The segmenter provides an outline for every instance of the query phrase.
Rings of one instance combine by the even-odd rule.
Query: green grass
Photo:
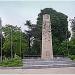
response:
[[[0,61],[0,66],[7,67],[19,67],[23,65],[22,63],[22,59],[18,56],[17,55],[13,58],[11,59],[5,58],[1,63]]]

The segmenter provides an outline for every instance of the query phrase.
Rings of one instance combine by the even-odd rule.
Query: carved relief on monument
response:
[[[52,59],[53,57],[52,45],[52,41],[51,28],[50,15],[46,14],[44,16],[43,14],[43,19],[42,32],[42,58],[45,59],[45,58],[48,59]]]

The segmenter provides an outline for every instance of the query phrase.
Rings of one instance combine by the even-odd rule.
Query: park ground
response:
[[[75,74],[75,67],[64,67],[62,68],[52,68],[38,69],[0,69],[0,74]]]

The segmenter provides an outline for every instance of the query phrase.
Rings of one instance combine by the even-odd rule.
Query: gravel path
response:
[[[0,69],[0,74],[75,74],[75,67],[65,67],[63,68],[52,68],[38,69]]]

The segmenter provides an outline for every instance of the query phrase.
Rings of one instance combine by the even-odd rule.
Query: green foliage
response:
[[[71,24],[71,28],[72,32],[71,41],[70,39],[68,47],[69,51],[69,57],[71,60],[75,60],[75,16],[74,19],[72,19],[70,20]]]
[[[28,39],[27,38],[28,43],[28,47],[27,51],[25,51],[26,56],[27,55],[30,55],[31,49],[31,44],[30,46],[31,42],[31,37],[33,36],[32,33],[32,25],[30,21],[31,20],[27,20],[25,24],[26,27],[27,25],[28,29],[29,30],[25,30],[26,34]]]
[[[71,55],[75,55],[75,39],[71,39],[68,44],[68,48],[70,56]]]
[[[64,41],[69,38],[70,34],[70,32],[68,30],[68,23],[67,18],[68,18],[65,14],[58,12],[57,11],[52,9],[53,8],[46,8],[42,10],[41,11],[38,15],[37,22],[36,30],[37,34],[35,34],[36,38],[36,39],[40,40],[40,43],[39,44],[43,43],[41,42],[42,40],[42,30],[43,16],[45,14],[49,14],[51,19],[51,23],[52,35],[52,39],[53,45],[54,55],[57,55],[58,54],[58,50],[60,46],[60,44]],[[40,46],[40,51],[41,49],[41,44]],[[60,53],[59,52],[59,54],[60,54]]]
[[[65,41],[63,41],[58,48],[58,50],[57,54],[59,55],[68,56],[68,51],[69,53],[68,46],[69,41],[67,40]]]
[[[5,25],[3,28],[4,36],[5,40],[3,46],[4,55],[8,57],[10,57],[11,52],[10,54],[11,50],[11,40],[12,42],[12,48],[13,54],[12,52],[13,56],[15,53],[20,56],[23,55],[24,52],[27,48],[28,47],[27,38],[25,34],[26,33],[23,33],[19,27],[10,25]],[[11,32],[12,29],[12,34]],[[11,39],[12,36],[12,41]]]
[[[0,56],[1,54],[1,42],[2,40],[2,45],[3,47],[4,39],[4,38],[2,34],[0,34]]]
[[[0,66],[9,67],[18,67],[22,66],[22,60],[19,56],[15,55],[14,58],[10,59],[9,58],[5,58],[0,64]]]
[[[40,48],[39,41],[36,40],[32,41],[34,42],[31,48],[31,55],[40,55],[40,49],[39,46]]]
[[[71,39],[75,38],[75,16],[74,19],[72,19],[70,20],[71,24],[72,36],[71,38],[73,38]]]
[[[68,54],[67,47],[67,43],[68,42],[64,41],[70,37],[70,32],[68,30],[68,23],[67,18],[68,18],[65,14],[58,12],[57,11],[52,9],[53,8],[46,8],[42,10],[41,11],[38,15],[37,22],[37,24],[35,25],[31,24],[31,22],[27,20],[25,25],[28,26],[28,31],[26,31],[27,33],[28,38],[28,42],[29,46],[27,51],[25,53],[29,55],[41,55],[41,52],[42,48],[41,50],[42,44],[42,30],[43,16],[45,14],[49,14],[51,19],[51,23],[52,35],[53,51],[53,54],[56,55],[63,55],[67,56]],[[34,37],[34,38],[32,41],[31,38]],[[32,46],[31,44],[30,46],[31,42],[33,42]]]
[[[4,26],[3,28],[4,36],[4,40],[5,38],[3,45],[3,52],[6,57],[9,57],[11,53],[10,54],[11,50],[11,29],[12,31],[12,44],[13,56],[15,53],[20,56],[24,54],[27,55],[41,55],[41,51],[42,49],[41,50],[42,45],[41,47],[42,43],[42,26],[43,18],[43,14],[49,14],[51,19],[51,27],[52,35],[53,51],[54,53],[52,54],[57,55],[63,55],[67,56],[68,54],[68,52],[72,55],[75,54],[75,50],[73,49],[75,49],[75,45],[74,45],[75,43],[73,41],[75,40],[68,42],[70,41],[66,42],[65,40],[69,38],[70,34],[70,32],[68,30],[68,24],[67,17],[68,19],[67,15],[64,14],[56,11],[57,10],[53,10],[52,8],[46,8],[42,10],[41,11],[38,15],[37,22],[37,24],[36,25],[32,24],[31,23],[31,22],[27,20],[25,25],[29,28],[28,29],[26,32],[25,30],[26,34],[22,32],[20,28],[16,26],[8,25]],[[68,44],[68,51],[67,49],[67,42]],[[20,42],[21,39],[21,44]]]
[[[70,55],[68,56],[71,60],[75,60],[75,55]]]
[[[27,20],[25,24],[26,27],[27,25],[28,29],[29,30],[25,30],[26,34],[28,38],[27,41],[28,39],[28,48],[25,52],[25,55],[39,55],[40,53],[40,48],[38,47],[40,47],[39,43],[41,43],[35,38],[38,37],[34,35],[38,33],[36,29],[36,25],[31,23],[30,20]]]
[[[62,42],[59,47],[57,53],[58,54],[66,56],[71,55],[75,55],[75,39],[71,39],[70,41],[68,40]]]

